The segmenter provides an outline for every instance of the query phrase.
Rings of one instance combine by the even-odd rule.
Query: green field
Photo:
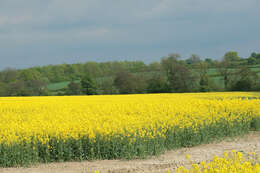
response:
[[[69,85],[70,81],[65,81],[63,82],[51,83],[48,85],[47,86],[48,89],[52,91],[57,91],[65,88]],[[112,77],[98,77],[100,78],[96,78],[96,82],[99,83],[103,83],[101,82],[107,79],[111,78],[112,81]],[[76,80],[73,82],[79,83],[80,81],[81,80]]]
[[[66,81],[64,82],[52,83],[48,85],[47,86],[48,89],[52,91],[59,90],[64,88],[67,87],[70,82]]]

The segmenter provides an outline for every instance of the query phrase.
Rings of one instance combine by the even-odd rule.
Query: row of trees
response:
[[[115,76],[112,78],[108,78],[103,81],[100,84],[88,75],[83,78],[80,83],[71,82],[66,90],[65,94],[71,95],[84,94],[112,94],[151,93],[180,92],[196,92],[219,91],[242,91],[259,90],[260,83],[257,82],[259,78],[256,71],[252,71],[248,66],[239,66],[239,61],[241,61],[236,52],[227,52],[216,68],[216,71],[223,80],[224,84],[224,88],[220,88],[212,78],[212,75],[209,74],[210,64],[205,61],[200,60],[192,63],[192,67],[179,58],[182,57],[178,54],[171,54],[167,57],[161,59],[159,71],[152,73],[132,73],[128,70],[121,68],[117,69]],[[193,57],[198,57],[197,55],[193,55]]]
[[[27,70],[27,69],[23,70],[7,69],[0,73],[0,96],[28,96],[45,95],[49,95],[49,91],[47,89],[48,79],[37,72],[31,74],[31,70]]]
[[[155,62],[147,64],[141,61],[106,62],[100,63],[94,62],[90,62],[79,64],[72,64],[52,65],[41,67],[35,67],[22,70],[8,69],[0,72],[0,96],[14,96],[47,95],[53,94],[66,95],[95,94],[116,94],[120,93],[124,94],[133,93],[153,93],[176,92],[223,91],[228,91],[232,90],[236,91],[259,90],[257,70],[252,70],[255,64],[260,63],[260,54],[252,53],[249,58],[240,58],[236,52],[227,52],[224,56],[221,61],[213,60],[208,58],[201,61],[199,56],[194,54],[189,58],[185,60],[178,54],[172,54],[162,58],[160,62]],[[48,91],[47,84],[62,81],[71,81],[67,88],[55,93]],[[224,89],[217,84],[213,77],[218,77],[224,82]],[[209,72],[215,69],[215,73]]]
[[[113,62],[90,62],[74,64],[51,65],[40,67],[35,67],[29,68],[25,70],[18,70],[18,74],[21,71],[27,71],[24,73],[29,73],[40,78],[45,78],[44,81],[51,83],[76,80],[82,78],[85,74],[89,74],[95,78],[99,77],[110,76],[114,76],[119,69],[125,69],[132,73],[146,72],[153,71],[161,71],[161,66],[160,62],[155,62],[148,64],[143,63],[145,62],[139,61],[115,61]],[[260,64],[260,53],[253,53],[247,58],[242,58],[238,56],[237,52],[229,52],[232,61],[236,61],[236,65],[235,63],[234,66],[244,66],[249,65]],[[203,60],[197,55],[193,54],[189,58],[185,59],[184,58],[177,60],[190,67],[191,67],[198,63],[202,61],[208,64],[210,68],[215,68],[219,65],[220,61],[211,59],[212,58],[207,58]],[[0,76],[5,75],[5,71],[0,72]]]

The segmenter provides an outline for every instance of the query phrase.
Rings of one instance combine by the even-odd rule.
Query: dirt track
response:
[[[188,164],[185,160],[185,155],[190,153],[193,162],[198,163],[204,160],[211,160],[215,154],[221,156],[222,156],[224,151],[229,151],[234,150],[246,152],[256,152],[256,154],[260,155],[260,132],[253,132],[248,135],[242,137],[231,139],[227,139],[221,142],[217,143],[202,145],[196,147],[190,148],[184,148],[173,151],[169,151],[162,155],[157,157],[152,157],[148,159],[142,160],[133,160],[129,161],[121,160],[107,160],[88,162],[89,161],[79,162],[55,163],[47,164],[43,164],[27,168],[0,168],[0,173],[65,173],[94,173],[95,170],[98,170],[102,173],[141,173],[162,172],[164,173],[169,170],[173,171],[179,166]]]

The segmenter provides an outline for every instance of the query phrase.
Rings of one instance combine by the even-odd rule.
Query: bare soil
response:
[[[233,150],[244,152],[254,152],[260,157],[260,132],[251,132],[250,134],[240,137],[232,138],[228,138],[222,141],[209,144],[205,144],[198,146],[190,148],[184,148],[176,150],[168,151],[163,154],[159,156],[154,156],[143,160],[139,159],[135,160],[105,160],[77,162],[54,163],[46,164],[42,164],[36,165],[26,168],[21,167],[17,168],[0,168],[0,173],[94,173],[95,170],[98,170],[102,173],[158,173],[165,173],[169,170],[173,173],[177,167],[184,165],[189,165],[185,158],[186,154],[191,155],[191,159],[193,163],[199,163],[202,161],[210,161],[214,155],[223,156],[224,151],[232,152],[230,151]]]

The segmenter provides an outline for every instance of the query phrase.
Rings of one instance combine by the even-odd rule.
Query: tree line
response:
[[[147,64],[141,61],[129,61],[99,62],[91,62],[72,64],[51,65],[40,67],[35,67],[19,70],[8,68],[0,72],[0,96],[27,96],[50,95],[79,95],[112,94],[156,93],[187,92],[231,91],[260,91],[259,80],[260,65],[258,69],[257,67],[260,63],[260,53],[253,53],[247,58],[243,58],[239,57],[237,52],[232,51],[225,53],[221,60],[214,60],[210,58],[202,59],[197,55],[193,54],[187,59],[182,59],[179,54],[171,54],[161,58],[160,62],[154,62]],[[51,83],[61,82],[70,81],[69,85],[65,88],[56,92],[52,92],[48,89],[47,85]],[[224,87],[220,87],[217,82],[212,78],[219,77],[224,84]],[[214,73],[211,72],[214,69]]]

